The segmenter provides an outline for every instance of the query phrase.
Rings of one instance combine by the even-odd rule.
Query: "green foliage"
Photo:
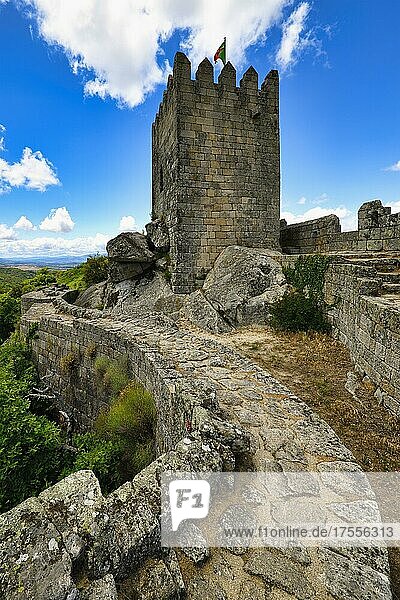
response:
[[[324,287],[325,273],[330,261],[329,257],[318,255],[300,256],[293,267],[283,269],[288,282],[292,286],[292,290],[271,307],[271,325],[277,329],[295,332],[300,331],[310,331],[329,332],[331,327],[327,317],[328,306],[324,299]]]
[[[87,288],[84,279],[83,264],[73,267],[68,269],[62,270],[56,272],[56,280],[59,285],[65,285],[69,288],[74,290],[83,291]]]
[[[35,271],[30,271],[12,267],[0,267],[0,293],[10,292],[13,288],[20,285],[28,279],[35,275]]]
[[[125,481],[131,478],[154,459],[154,435],[156,411],[153,397],[139,384],[131,382],[124,388],[112,402],[108,410],[100,414],[96,423],[96,430],[104,439],[112,441],[119,447],[121,460],[118,467],[121,479]]]
[[[30,362],[27,348],[15,337],[0,348],[0,510],[6,510],[27,497],[38,493],[57,478],[61,459],[61,441],[59,428],[45,417],[32,414],[26,393],[36,380],[35,372]]]
[[[0,343],[6,340],[14,330],[19,318],[20,312],[20,300],[11,296],[9,293],[0,294]]]
[[[62,473],[62,478],[81,469],[91,469],[99,480],[103,493],[107,493],[115,489],[125,481],[121,477],[119,467],[122,456],[122,450],[117,440],[106,439],[97,433],[89,432],[82,434],[76,434],[73,439],[73,443],[78,452],[71,465],[65,468]]]
[[[277,329],[294,332],[303,331],[309,331],[330,332],[330,325],[322,308],[317,305],[313,297],[307,297],[303,292],[292,291],[271,307],[271,325]]]
[[[102,385],[110,392],[113,397],[122,391],[129,383],[127,358],[123,358],[117,361],[113,361],[106,357],[100,355],[95,362],[95,370]]]
[[[284,273],[288,282],[299,292],[303,293],[307,297],[312,298],[318,303],[323,303],[324,299],[324,288],[325,274],[330,262],[330,257],[314,254],[316,255],[300,256],[293,267],[288,267],[284,269]]]
[[[61,372],[65,375],[71,375],[74,371],[79,365],[79,356],[77,351],[71,351],[61,358],[60,363]]]
[[[93,256],[90,256],[87,260],[82,266],[83,270],[83,277],[86,287],[99,283],[106,280],[108,276],[108,257],[101,255],[97,255]]]

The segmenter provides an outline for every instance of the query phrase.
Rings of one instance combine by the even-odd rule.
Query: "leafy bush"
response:
[[[309,331],[330,332],[331,326],[327,318],[327,312],[329,308],[324,299],[324,287],[325,273],[330,261],[329,257],[318,255],[312,255],[298,258],[294,266],[284,269],[287,280],[293,289],[271,307],[271,325],[277,329],[289,331]]]
[[[12,297],[9,293],[0,294],[0,343],[6,340],[14,330],[18,321],[20,313],[20,303],[19,299]]]
[[[110,391],[113,397],[122,391],[129,383],[127,358],[123,358],[117,361],[113,361],[106,357],[100,355],[95,362],[95,370],[103,386]]]
[[[316,303],[313,297],[308,297],[302,292],[293,291],[287,294],[279,301],[274,304],[271,308],[271,325],[277,329],[294,332],[303,331],[309,331],[330,332],[330,325],[323,310]]]
[[[63,470],[62,477],[66,476],[81,469],[89,469],[93,471],[98,479],[103,493],[107,493],[115,489],[125,481],[121,478],[119,466],[122,456],[122,450],[117,440],[104,439],[101,435],[91,432],[73,435],[73,443],[78,452],[75,458],[70,465]]]
[[[35,370],[30,363],[27,348],[15,338],[0,347],[0,510],[7,510],[27,497],[38,493],[58,478],[62,458],[60,429],[45,417],[36,415],[31,412],[27,393],[36,380]]]
[[[86,285],[88,287],[97,283],[104,281],[108,278],[108,257],[101,255],[96,255],[88,258],[86,262],[82,265],[83,271],[83,278]]]
[[[313,299],[318,303],[324,303],[324,288],[325,274],[330,262],[330,257],[314,254],[316,255],[300,256],[293,267],[288,267],[284,269],[284,273],[289,284],[293,286],[297,291],[302,293],[306,296]]]

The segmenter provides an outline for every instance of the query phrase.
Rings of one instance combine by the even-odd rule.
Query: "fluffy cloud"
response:
[[[10,240],[15,239],[15,232],[13,228],[9,228],[8,226],[4,224],[0,224],[0,240]]]
[[[306,197],[302,196],[298,201],[299,206],[300,205],[304,205],[305,204],[307,200]]]
[[[60,184],[55,172],[52,164],[44,157],[40,151],[34,152],[30,148],[25,147],[21,160],[11,164],[0,158],[0,193],[9,192],[14,187],[22,187],[31,190],[37,190],[43,192],[50,186]]]
[[[98,233],[95,236],[74,238],[73,239],[40,237],[29,240],[24,240],[2,239],[0,224],[0,256],[5,257],[26,257],[49,256],[53,257],[65,255],[68,256],[80,256],[89,254],[104,253],[106,245],[111,236]]]
[[[68,57],[74,73],[81,73],[86,77],[85,94],[112,98],[123,104],[133,107],[143,102],[145,96],[166,79],[171,67],[163,58],[163,45],[177,31],[181,37],[181,48],[187,52],[195,67],[205,56],[212,56],[225,35],[228,42],[228,58],[239,67],[244,62],[246,48],[258,41],[264,41],[268,29],[280,19],[282,10],[292,0],[226,0],[218,2],[207,0],[197,0],[193,2],[149,0],[69,0],[65,3],[52,0],[22,0],[38,23],[40,34],[48,43],[62,48]],[[306,3],[302,3],[298,10],[297,23],[302,14],[304,21]]]
[[[397,172],[395,171],[400,171],[400,160],[398,161],[392,165],[384,169],[386,171],[392,171]]]
[[[357,215],[345,207],[341,206],[334,208],[324,208],[317,206],[308,210],[302,214],[296,215],[288,211],[282,211],[281,218],[286,220],[288,224],[301,222],[319,218],[325,216],[332,214],[336,214],[340,219],[343,231],[349,231],[357,229]]]
[[[39,226],[41,230],[54,232],[59,233],[66,233],[72,231],[75,225],[68,211],[65,207],[59,207],[61,208],[52,209],[47,217],[43,220]]]
[[[4,135],[1,135],[2,134],[6,131],[6,129],[4,125],[0,124],[0,147],[0,151],[4,151],[5,147],[5,139]],[[1,0],[0,1],[1,3]]]
[[[137,228],[136,224],[135,219],[133,216],[123,216],[120,221],[119,228],[120,232],[127,231],[137,231]]]
[[[31,231],[36,230],[36,228],[30,220],[24,215],[22,215],[14,225],[13,228],[19,230]]]
[[[283,31],[281,43],[276,56],[278,63],[283,70],[287,69],[292,64],[297,60],[298,53],[305,45],[309,45],[310,41],[306,36],[303,40],[301,36],[305,28],[305,23],[311,8],[309,2],[302,2],[292,13],[283,25]]]

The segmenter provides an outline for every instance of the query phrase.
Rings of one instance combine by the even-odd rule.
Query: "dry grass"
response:
[[[362,468],[366,471],[400,471],[400,420],[392,415],[373,397],[374,387],[368,382],[361,383],[354,398],[345,388],[347,373],[353,369],[348,350],[341,344],[326,334],[283,333],[264,328],[251,327],[237,331],[226,337],[226,341],[270,372],[273,376],[286,385],[320,415],[335,431],[344,444],[351,450]],[[391,572],[394,598],[400,598],[400,549],[390,549]]]

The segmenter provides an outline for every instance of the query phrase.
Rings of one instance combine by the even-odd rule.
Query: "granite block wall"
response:
[[[258,75],[252,67],[248,68],[237,88],[235,68],[228,62],[219,75],[218,83],[214,83],[214,70],[207,58],[199,65],[195,80],[191,80],[191,65],[185,55],[177,52],[173,71],[153,126],[152,193],[152,218],[165,221],[169,232],[173,290],[179,293],[190,293],[199,286],[222,249],[231,245],[279,249],[280,155],[279,119],[279,83],[277,71],[271,71],[258,90]]]
[[[330,314],[335,336],[346,345],[349,349],[357,371],[362,375],[367,375],[377,387],[376,397],[390,410],[400,417],[400,301],[390,296],[379,296],[382,282],[375,268],[341,263],[332,263],[327,270],[325,287],[327,303],[335,305]]]
[[[280,242],[284,253],[292,254],[338,252],[348,251],[353,252],[400,251],[400,213],[392,214],[390,207],[384,207],[379,199],[362,204],[358,212],[358,231],[341,232],[340,222],[336,214],[301,223],[288,225],[285,220],[281,220]]]

